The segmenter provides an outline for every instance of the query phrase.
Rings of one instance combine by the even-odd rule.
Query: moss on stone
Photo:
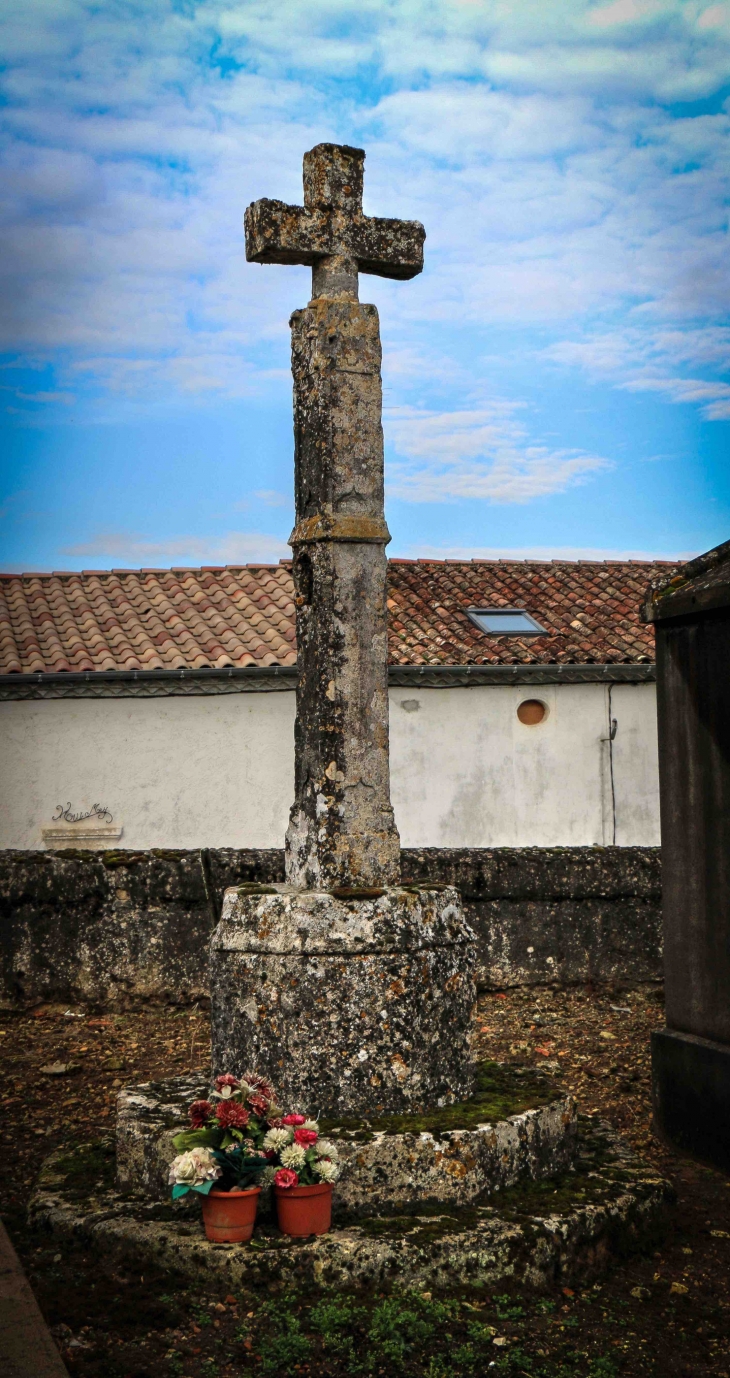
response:
[[[418,1214],[393,1216],[373,1217],[357,1222],[359,1230],[369,1238],[408,1238],[411,1243],[422,1244],[475,1229],[479,1221],[479,1210],[474,1207],[461,1208],[444,1211],[444,1203],[424,1203],[419,1206]]]
[[[102,863],[107,870],[114,870],[129,867],[140,864],[146,860],[146,854],[142,852],[116,852],[110,851],[102,853],[101,857]]]
[[[39,1185],[49,1188],[56,1184],[63,1186],[64,1194],[71,1199],[79,1200],[89,1196],[95,1190],[110,1189],[114,1186],[116,1164],[114,1144],[110,1139],[70,1145],[51,1156],[43,1166],[39,1179]]]
[[[486,1061],[478,1064],[474,1095],[467,1100],[420,1113],[357,1119],[353,1118],[322,1119],[321,1131],[330,1136],[340,1135],[356,1142],[370,1142],[376,1133],[395,1134],[420,1134],[426,1132],[436,1135],[454,1130],[472,1130],[485,1123],[494,1123],[545,1105],[558,1098],[560,1091],[545,1078],[536,1073],[517,1075],[513,1069],[492,1061]]]

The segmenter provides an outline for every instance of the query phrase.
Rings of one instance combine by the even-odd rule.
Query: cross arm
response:
[[[264,264],[300,264],[312,266],[321,258],[331,252],[330,235],[322,217],[301,206],[286,204],[277,200],[263,198],[249,205],[245,213],[246,261]]]
[[[424,226],[419,222],[388,218],[363,216],[354,221],[351,232],[351,251],[361,272],[393,279],[408,280],[419,274],[423,268],[423,248],[426,236]]]
[[[407,280],[422,272],[425,230],[419,222],[359,215],[345,218],[322,210],[286,204],[277,200],[263,198],[249,205],[245,213],[246,255],[248,261],[263,264],[299,264],[312,266],[333,253],[344,253],[356,261],[358,271],[389,278]]]

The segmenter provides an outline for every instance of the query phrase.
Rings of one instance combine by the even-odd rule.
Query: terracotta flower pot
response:
[[[203,1219],[206,1236],[211,1242],[226,1243],[237,1243],[248,1242],[252,1237],[261,1187],[254,1187],[238,1192],[224,1192],[212,1190],[203,1199]]]
[[[300,1185],[288,1188],[274,1187],[279,1228],[283,1233],[296,1237],[325,1234],[330,1230],[332,1211],[332,1183],[319,1183],[314,1185]]]

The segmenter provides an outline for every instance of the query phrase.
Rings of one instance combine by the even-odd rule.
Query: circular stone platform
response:
[[[469,1206],[433,1205],[410,1214],[361,1215],[358,1222],[317,1238],[298,1242],[281,1235],[272,1223],[260,1222],[249,1245],[208,1244],[202,1232],[199,1202],[155,1202],[122,1193],[114,1185],[116,1170],[113,1140],[58,1150],[44,1163],[29,1209],[29,1225],[94,1250],[103,1268],[159,1269],[199,1286],[201,1274],[229,1288],[254,1288],[274,1284],[336,1286],[360,1284],[482,1288],[508,1278],[529,1286],[584,1284],[602,1273],[611,1261],[631,1252],[651,1248],[661,1236],[673,1198],[672,1187],[636,1158],[611,1127],[589,1119],[581,1120],[573,1168],[549,1180],[527,1181],[475,1200]]]
[[[323,1119],[320,1123],[323,1134],[337,1144],[342,1171],[334,1189],[334,1218],[343,1221],[367,1212],[412,1210],[430,1202],[461,1206],[522,1180],[540,1180],[568,1168],[573,1160],[576,1126],[575,1102],[570,1095],[557,1095],[550,1079],[533,1072],[524,1073],[487,1061],[477,1066],[475,1092],[468,1100],[418,1115]],[[174,1155],[173,1137],[189,1125],[187,1112],[191,1101],[205,1096],[210,1081],[204,1078],[185,1076],[123,1088],[118,1098],[117,1133],[117,1184],[121,1190],[159,1201],[168,1195],[168,1169]]]

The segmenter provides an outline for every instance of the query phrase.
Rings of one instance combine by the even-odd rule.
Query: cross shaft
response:
[[[363,151],[322,143],[304,156],[304,207],[261,199],[246,210],[247,258],[256,262],[311,264],[313,271],[313,300],[291,316],[294,405],[296,524],[291,536],[297,615],[298,676],[295,736],[295,797],[286,838],[286,882],[302,890],[393,885],[399,878],[400,848],[389,791],[386,573],[385,546],[390,538],[384,516],[381,350],[377,309],[357,301],[358,271],[409,279],[422,269],[425,233],[420,223],[370,218],[362,213]]]
[[[306,153],[303,162],[304,206],[292,205],[265,198],[251,204],[245,214],[246,252],[248,261],[263,264],[298,264],[312,266],[312,298],[323,297],[358,300],[358,272],[404,281],[422,272],[425,231],[419,222],[366,216],[362,211],[364,150],[324,143]]]

